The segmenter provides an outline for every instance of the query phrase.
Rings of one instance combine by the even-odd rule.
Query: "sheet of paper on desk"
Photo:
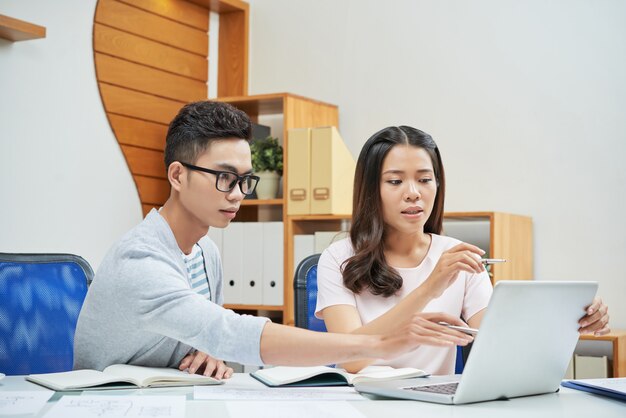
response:
[[[93,417],[122,418],[148,417],[169,418],[185,418],[185,395],[179,396],[110,396],[63,396],[50,410],[44,417],[49,418],[89,418]]]
[[[364,418],[365,416],[353,406],[346,402],[320,402],[286,401],[277,403],[261,402],[254,401],[244,402],[240,401],[238,402],[226,402],[227,409],[230,418],[291,418],[295,417],[302,418]]]
[[[626,395],[626,378],[610,378],[606,379],[576,379],[572,381],[578,382],[587,384],[604,389],[608,389],[620,392]]]
[[[0,392],[0,416],[9,416],[24,414],[37,414],[55,392],[46,390],[44,391],[4,391]]]
[[[324,401],[357,400],[367,400],[351,387],[283,387],[279,388],[261,387],[235,387],[226,385],[224,386],[194,386],[194,400],[228,400],[287,401],[291,400],[298,401],[311,401],[315,400]]]

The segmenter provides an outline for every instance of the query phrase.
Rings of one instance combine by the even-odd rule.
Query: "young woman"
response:
[[[352,226],[349,237],[332,245],[321,254],[318,266],[318,294],[316,315],[324,320],[330,332],[373,334],[394,328],[416,313],[443,312],[464,320],[473,328],[478,328],[492,292],[490,280],[480,260],[485,251],[478,247],[441,235],[445,193],[445,177],[439,149],[430,135],[412,127],[388,127],[373,135],[364,145],[358,159],[355,175]],[[436,347],[423,345],[411,352],[384,363],[396,367],[416,367],[433,374],[453,374],[456,351],[454,347]],[[581,320],[581,332],[607,333],[608,311],[599,299],[587,309],[587,316]],[[349,371],[357,371],[373,363],[372,358],[341,364]]]

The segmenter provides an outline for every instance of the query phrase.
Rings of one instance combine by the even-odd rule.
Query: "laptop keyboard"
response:
[[[458,385],[458,381],[453,383],[449,383],[428,385],[423,386],[407,387],[403,388],[406,390],[410,390],[424,392],[443,394],[450,395],[454,394],[456,392]]]

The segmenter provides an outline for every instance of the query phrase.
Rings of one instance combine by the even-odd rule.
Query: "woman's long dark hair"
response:
[[[383,217],[380,187],[383,162],[391,148],[397,145],[409,145],[424,149],[431,158],[438,187],[433,209],[424,227],[425,233],[441,234],[445,193],[445,179],[443,166],[440,154],[436,144],[430,135],[420,130],[406,126],[384,128],[375,134],[364,144],[357,161],[354,184],[352,223],[350,236],[355,255],[344,262],[342,274],[344,285],[356,294],[367,288],[372,294],[388,297],[394,294],[401,288],[403,281],[397,271],[388,265],[384,256],[385,223]]]

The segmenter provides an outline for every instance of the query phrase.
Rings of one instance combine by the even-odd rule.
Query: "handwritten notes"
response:
[[[51,397],[55,393],[52,391],[0,391],[0,416],[9,416],[24,414],[37,414]]]
[[[63,396],[44,417],[46,418],[94,418],[98,417],[117,418],[185,418],[185,396],[119,396],[115,397],[95,396]]]

